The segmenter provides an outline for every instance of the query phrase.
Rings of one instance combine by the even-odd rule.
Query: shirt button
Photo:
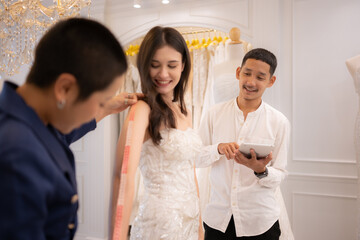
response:
[[[73,223],[69,224],[68,225],[68,229],[70,229],[70,230],[75,228],[75,224],[71,224]]]
[[[237,171],[239,170],[234,170],[235,173],[239,172]]]
[[[236,189],[236,186],[233,186],[233,189]]]
[[[74,204],[78,201],[78,195],[76,194],[74,195],[73,195],[71,199],[71,203]]]
[[[235,206],[237,204],[234,202],[233,201],[232,206]]]

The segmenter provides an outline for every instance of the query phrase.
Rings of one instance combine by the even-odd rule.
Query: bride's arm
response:
[[[142,144],[143,143],[145,134],[149,123],[148,119],[149,119],[150,108],[144,101],[140,101],[131,108],[123,125],[117,147],[115,172],[113,186],[112,211],[111,210],[112,218],[111,236],[114,232],[114,227],[116,215],[117,203],[119,195],[119,188],[120,184],[121,170],[125,149],[126,139],[130,137],[131,144],[130,147],[126,178],[125,179],[125,188],[123,193],[124,203],[122,210],[122,218],[120,232],[121,235],[120,240],[126,240],[127,238],[128,231],[134,195],[134,188],[135,176],[140,157]],[[132,131],[128,132],[129,124],[129,117],[134,113],[134,119],[132,122]],[[130,133],[130,136],[126,135]]]

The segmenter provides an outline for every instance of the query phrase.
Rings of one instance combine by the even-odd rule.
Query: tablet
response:
[[[270,154],[270,153],[274,148],[274,146],[272,145],[267,144],[251,143],[242,143],[240,146],[239,151],[243,153],[244,155],[248,157],[251,155],[250,150],[250,149],[254,149],[254,150],[256,154],[257,158],[263,158]]]

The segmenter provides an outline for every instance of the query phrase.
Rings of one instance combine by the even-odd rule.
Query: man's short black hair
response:
[[[241,67],[242,66],[245,64],[248,59],[253,59],[262,61],[270,65],[270,72],[271,76],[273,75],[276,69],[277,65],[277,60],[275,55],[269,51],[265,49],[261,48],[257,48],[249,51],[244,57],[242,63]]]
[[[26,82],[37,86],[41,88],[46,88],[52,85],[60,74],[65,73],[71,74],[76,78],[79,89],[79,93],[78,100],[84,100],[96,91],[100,91],[105,89],[112,83],[115,78],[124,74],[127,68],[127,63],[125,54],[120,44],[114,35],[103,25],[93,20],[81,18],[73,18],[57,22],[41,39],[36,48],[34,62],[27,77]]]

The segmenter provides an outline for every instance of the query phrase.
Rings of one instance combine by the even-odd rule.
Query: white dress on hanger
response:
[[[233,99],[238,96],[239,92],[239,83],[236,77],[236,69],[241,66],[242,60],[245,54],[244,45],[241,43],[232,44],[228,42],[225,47],[225,61],[214,66],[213,75],[214,80],[213,83],[213,95],[215,104],[223,102],[229,100]]]
[[[230,41],[231,40],[227,40],[224,44],[224,42],[219,42],[218,44],[214,44],[212,45],[214,48],[215,53],[214,55],[215,59],[214,57],[215,62],[213,63],[217,64],[221,63],[225,61],[225,49],[226,43]]]
[[[208,75],[206,89],[204,96],[204,100],[202,112],[202,116],[214,105],[218,103],[226,101],[236,97],[239,93],[238,82],[236,78],[236,68],[241,65],[242,59],[245,53],[244,52],[242,44],[235,44],[229,45],[230,39],[225,42],[225,44],[222,42],[217,45],[211,46],[208,47],[209,56],[208,65]]]
[[[193,53],[193,65],[192,96],[192,100],[193,106],[192,110],[193,124],[193,128],[196,129],[200,123],[202,112],[207,81],[208,75],[208,54],[206,48],[202,48],[198,49],[194,49],[192,53]]]
[[[124,84],[120,90],[120,92],[127,92],[131,93],[136,92],[141,92],[141,85],[139,72],[137,68],[132,64],[130,63],[127,71],[125,75],[125,79]],[[128,109],[125,110],[119,113],[119,119],[120,127],[121,127],[128,113]]]
[[[204,95],[203,105],[201,118],[203,117],[207,110],[208,110],[214,105],[213,88],[213,81],[214,83],[213,74],[213,67],[216,63],[217,54],[216,47],[218,46],[213,45],[209,45],[207,49],[208,55],[208,70],[206,87]],[[194,66],[194,68],[196,67],[198,66]]]
[[[159,145],[155,145],[150,138],[143,144],[141,154],[139,165],[144,181],[144,193],[140,201],[139,210],[131,229],[130,240],[151,240],[155,239],[170,240],[198,240],[199,216],[200,216],[199,201],[194,177],[194,162],[196,155],[201,149],[202,143],[200,138],[193,129],[189,128],[184,131],[176,129],[165,129],[160,132],[163,139],[161,141]]]
[[[238,96],[239,92],[238,81],[235,76],[235,73],[224,73],[216,78],[216,81],[214,82],[213,89],[214,100],[215,104],[233,99],[237,96]]]

